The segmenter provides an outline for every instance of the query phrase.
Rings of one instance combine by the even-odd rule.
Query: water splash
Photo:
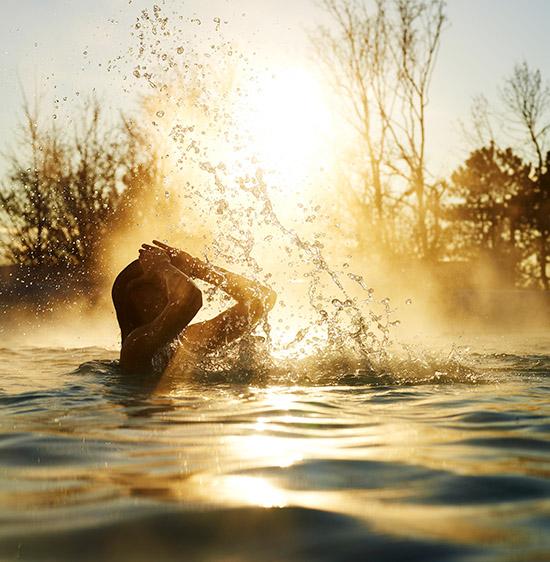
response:
[[[191,210],[211,229],[203,248],[204,258],[215,263],[220,261],[243,270],[264,283],[272,284],[276,281],[262,258],[282,250],[286,262],[284,282],[294,279],[304,284],[310,314],[296,325],[286,328],[286,340],[273,338],[273,326],[266,320],[262,327],[264,338],[261,346],[245,337],[232,348],[208,358],[204,373],[237,372],[246,378],[246,372],[284,372],[285,376],[301,378],[303,374],[291,374],[287,364],[276,365],[271,361],[295,359],[308,368],[302,372],[323,371],[336,380],[343,372],[352,377],[383,377],[400,363],[392,353],[392,330],[399,322],[388,298],[378,300],[362,273],[351,271],[347,262],[342,272],[331,265],[321,242],[322,232],[314,231],[311,240],[283,220],[272,199],[275,188],[255,149],[253,136],[238,120],[239,111],[247,101],[251,87],[259,81],[254,60],[222,37],[219,17],[210,22],[194,17],[185,22],[174,13],[174,22],[156,6],[139,14],[132,32],[138,44],[128,54],[134,68],[133,80],[156,91],[147,94],[143,104],[152,126],[152,142],[157,143],[165,164],[163,194],[180,192],[187,201],[185,214]],[[318,205],[308,210],[304,205],[296,203],[303,211],[303,221],[315,226],[319,213]],[[286,306],[287,284],[278,289],[280,306]],[[207,301],[216,299],[216,290],[205,290]],[[430,369],[418,359],[415,366]],[[261,368],[255,362],[262,358]],[[197,40],[198,26],[202,35]]]

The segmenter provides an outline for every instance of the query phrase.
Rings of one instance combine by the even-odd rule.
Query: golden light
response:
[[[303,185],[307,178],[320,172],[330,158],[330,151],[328,147],[333,125],[333,116],[322,82],[305,68],[287,67],[272,74],[264,73],[254,85],[254,90],[248,93],[246,106],[242,110],[241,120],[243,127],[250,135],[252,149],[262,166],[269,170],[273,170],[285,191],[303,189]]]
[[[238,475],[223,476],[217,481],[221,489],[217,490],[218,497],[223,496],[226,501],[242,503],[264,507],[283,507],[288,503],[285,492],[274,485],[264,478]]]
[[[293,322],[285,318],[285,323],[277,323],[276,321],[279,317],[276,313],[284,314],[284,311],[276,311],[271,318],[275,320],[272,324],[270,334],[272,345],[272,355],[278,359],[301,359],[312,356],[320,349],[325,348],[328,342],[328,336],[326,326],[316,323],[312,312],[307,310],[300,310],[300,316]]]
[[[249,459],[273,466],[283,467],[287,467],[303,459],[303,450],[295,443],[289,443],[287,439],[258,433],[240,438],[235,444],[235,448],[243,459]],[[255,428],[257,431],[262,432],[266,430],[269,424],[263,420],[259,420]],[[278,420],[284,423],[291,421],[287,418]]]

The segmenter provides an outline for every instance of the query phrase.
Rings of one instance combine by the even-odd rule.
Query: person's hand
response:
[[[167,254],[174,265],[188,274],[192,276],[193,269],[196,264],[196,259],[185,251],[175,248],[157,240],[153,240],[153,242],[156,246]]]
[[[143,244],[139,251],[139,261],[142,268],[144,277],[149,278],[155,275],[159,270],[163,264],[170,264],[170,257],[167,252],[160,248],[146,244]]]

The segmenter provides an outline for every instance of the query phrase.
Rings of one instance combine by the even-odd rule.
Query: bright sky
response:
[[[107,61],[127,52],[130,41],[130,28],[141,8],[152,8],[153,2],[141,0],[2,0],[3,15],[0,25],[0,150],[9,142],[17,122],[21,103],[21,84],[28,94],[38,91],[46,99],[67,97],[69,104],[94,88],[112,108],[131,106],[136,100],[129,94],[121,94],[119,73],[107,73]],[[483,92],[490,98],[495,96],[500,82],[516,62],[525,59],[550,79],[550,37],[547,31],[550,24],[550,2],[546,0],[448,0],[449,24],[445,32],[432,89],[430,115],[432,161],[435,169],[445,173],[465,154],[457,121],[467,115],[472,95]],[[307,33],[326,18],[314,0],[202,0],[156,0],[168,17],[175,10],[186,17],[197,16],[208,26],[216,16],[223,21],[224,36],[239,42],[243,51],[256,53],[257,60],[264,66],[311,65]]]

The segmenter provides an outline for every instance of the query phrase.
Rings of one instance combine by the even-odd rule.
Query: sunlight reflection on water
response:
[[[2,378],[0,400],[0,501],[3,523],[0,533],[0,558],[12,559],[20,552],[31,559],[74,560],[84,546],[101,559],[173,557],[184,550],[194,560],[257,560],[269,548],[287,560],[397,560],[405,547],[412,560],[543,560],[549,546],[543,520],[550,513],[548,373],[540,368],[550,364],[548,355],[518,356],[513,367],[511,357],[486,356],[491,375],[485,383],[398,385],[275,386],[234,383],[208,385],[188,382],[165,393],[149,393],[142,385],[121,380],[115,367],[105,361],[89,363],[74,371],[83,357],[109,357],[101,350],[12,351],[3,353],[12,375]]]

